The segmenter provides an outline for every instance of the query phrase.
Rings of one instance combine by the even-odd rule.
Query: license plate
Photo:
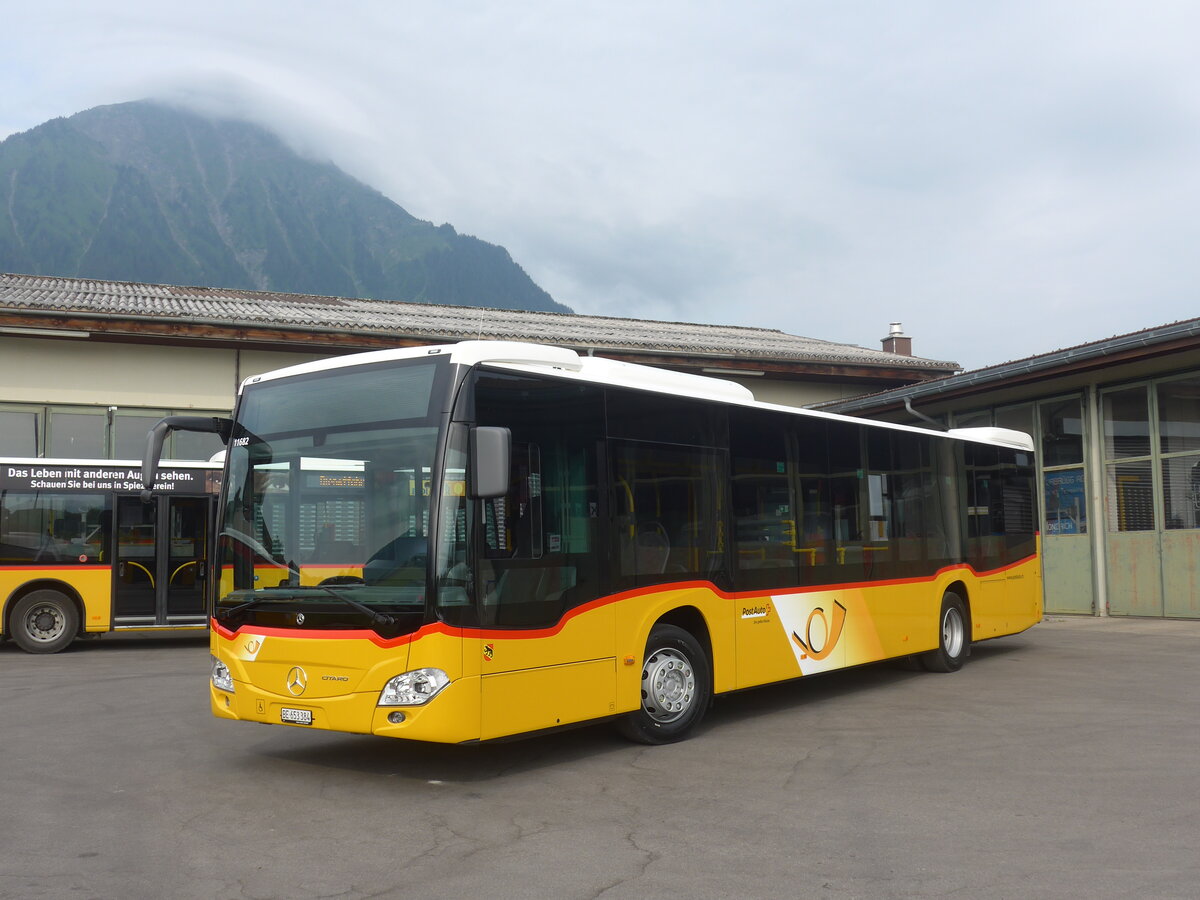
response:
[[[304,725],[311,725],[313,720],[313,714],[311,710],[288,708],[281,708],[281,721],[285,723]]]

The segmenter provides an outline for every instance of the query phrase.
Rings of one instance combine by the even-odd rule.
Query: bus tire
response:
[[[79,627],[79,615],[75,605],[68,597],[55,590],[43,589],[34,591],[21,598],[14,606],[9,623],[13,639],[21,649],[31,653],[54,653],[65,649],[76,638]]]
[[[939,618],[939,645],[937,649],[922,654],[920,658],[926,669],[932,672],[947,673],[956,671],[960,669],[969,653],[970,643],[965,606],[961,598],[953,591],[947,591],[943,596]]]
[[[653,628],[648,639],[642,665],[640,707],[619,720],[619,728],[628,739],[645,744],[663,744],[682,740],[700,722],[712,698],[712,679],[710,663],[701,645],[689,632],[672,625],[660,624]]]

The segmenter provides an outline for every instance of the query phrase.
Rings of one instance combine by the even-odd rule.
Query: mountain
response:
[[[129,281],[247,289],[570,313],[529,277],[504,248],[413,217],[400,206],[331,165],[303,159],[267,130],[244,122],[215,120],[148,101],[99,107],[49,122],[0,142],[0,271]]]

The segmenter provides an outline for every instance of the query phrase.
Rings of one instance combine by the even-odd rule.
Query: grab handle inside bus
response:
[[[228,444],[233,427],[232,419],[221,417],[168,416],[156,423],[148,432],[146,449],[143,459],[141,480],[143,489],[141,495],[142,502],[149,502],[157,475],[163,445],[168,434],[173,431],[187,431],[218,434],[224,444]]]
[[[511,433],[507,427],[478,426],[471,429],[470,488],[470,496],[475,499],[483,499],[500,497],[508,494],[510,477]]]

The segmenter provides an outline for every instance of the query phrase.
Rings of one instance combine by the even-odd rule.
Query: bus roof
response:
[[[880,427],[955,439],[992,444],[1033,452],[1033,439],[1025,433],[1003,428],[963,428],[940,432],[908,425],[871,420],[822,411],[756,401],[750,389],[733,381],[592,356],[583,356],[568,348],[523,342],[479,340],[453,344],[372,351],[306,363],[246,378],[241,387],[259,382],[361,365],[420,358],[448,356],[452,363],[467,366],[482,364],[532,374],[552,375],[572,380],[665,393],[687,398],[708,400],[824,419],[865,423]]]

